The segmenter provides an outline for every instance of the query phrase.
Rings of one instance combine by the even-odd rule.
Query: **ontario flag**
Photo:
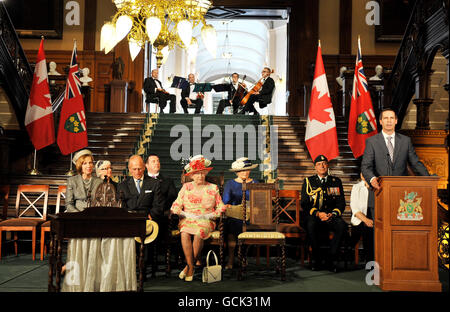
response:
[[[36,65],[31,88],[25,116],[25,125],[30,138],[36,150],[39,150],[55,142],[55,136],[54,123],[51,100],[51,96],[50,96],[46,62],[43,44],[44,40],[42,38],[37,56]]]
[[[307,121],[305,136],[305,142],[311,157],[314,160],[317,156],[322,155],[326,156],[330,160],[336,158],[339,154],[335,117],[329,93],[328,85],[322,58],[321,46],[319,41],[318,50],[316,60],[314,79],[312,89],[311,98]]]
[[[356,59],[353,84],[348,130],[348,142],[352,150],[354,157],[357,158],[361,156],[364,152],[366,139],[376,134],[377,134],[376,117],[374,113],[372,102],[368,88],[368,84],[364,73],[361,52],[360,39],[358,36],[358,49]]]
[[[76,42],[75,42],[69,71],[66,86],[65,93],[60,116],[57,142],[62,154],[65,155],[76,151],[88,146],[86,119],[81,89],[80,76],[77,60]]]

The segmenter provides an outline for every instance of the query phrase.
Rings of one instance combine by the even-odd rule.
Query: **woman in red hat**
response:
[[[188,182],[184,184],[179,193],[171,208],[171,213],[176,214],[180,216],[179,228],[181,233],[181,241],[187,264],[183,271],[178,276],[186,281],[192,281],[194,273],[194,264],[201,253],[204,240],[208,239],[215,227],[214,219],[219,217],[221,213],[225,211],[227,206],[223,204],[217,185],[206,182],[205,178],[211,169],[211,161],[205,158],[201,154],[191,158],[189,163],[185,168],[185,175],[192,178],[192,182]]]

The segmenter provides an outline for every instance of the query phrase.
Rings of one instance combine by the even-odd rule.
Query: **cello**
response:
[[[263,83],[263,79],[265,78],[261,78],[252,88],[242,99],[240,102],[240,107],[241,107],[245,106],[249,99],[251,95],[256,93],[257,92],[261,90]]]
[[[246,94],[247,90],[246,91],[246,86],[244,82],[246,76],[245,74],[241,82],[238,81],[238,87],[231,100],[229,101],[234,102],[234,101],[235,98],[239,100],[239,103]]]

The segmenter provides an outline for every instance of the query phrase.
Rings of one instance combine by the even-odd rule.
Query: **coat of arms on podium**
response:
[[[421,197],[417,197],[417,192],[411,192],[409,193],[405,192],[404,200],[400,199],[400,207],[398,208],[397,217],[398,220],[409,221],[419,221],[423,220],[422,208],[420,206],[422,199]]]

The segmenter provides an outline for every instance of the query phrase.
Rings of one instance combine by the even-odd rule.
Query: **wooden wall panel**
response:
[[[103,112],[108,111],[109,105],[105,85],[111,84],[112,76],[112,65],[114,61],[114,54],[110,53],[106,55],[102,52],[96,51],[95,54],[95,67],[96,77],[94,89],[93,104],[93,111],[98,112]]]
[[[127,40],[123,40],[118,43],[114,49],[115,56],[116,58],[121,57],[125,65],[122,79],[128,82],[130,87],[129,93],[137,93],[137,95],[141,95],[143,86],[144,74],[144,52],[142,48],[140,52],[133,62],[130,56],[129,49]],[[134,96],[129,99],[133,102],[128,104],[128,112],[141,112],[142,104],[142,96]]]

